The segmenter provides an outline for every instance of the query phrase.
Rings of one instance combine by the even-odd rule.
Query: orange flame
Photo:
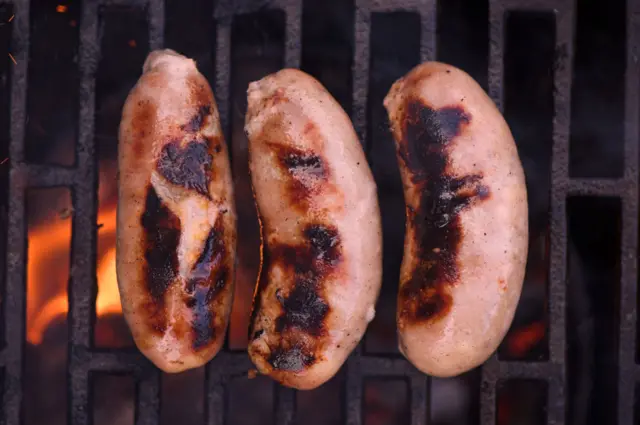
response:
[[[66,287],[66,282],[60,282],[68,275],[71,232],[71,220],[61,220],[59,216],[54,222],[48,221],[29,231],[27,275],[27,340],[33,344],[41,344],[47,328],[54,320],[68,313],[68,301]],[[100,212],[98,216],[98,222],[103,224],[98,233],[98,244],[102,252],[98,259],[97,277],[98,291],[96,303],[96,314],[99,316],[122,313],[116,276],[115,232],[116,228],[116,209],[115,205]],[[54,288],[57,292],[51,297],[50,288]]]

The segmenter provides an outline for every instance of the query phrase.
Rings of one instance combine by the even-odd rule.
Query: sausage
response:
[[[249,355],[259,372],[268,375],[285,386],[306,390],[320,386],[335,374],[358,343],[375,314],[375,304],[380,291],[382,264],[381,224],[376,185],[359,141],[348,117],[337,102],[317,80],[299,70],[285,69],[249,84],[245,129],[249,144],[249,167],[261,230],[261,263],[249,331]]]
[[[510,326],[521,294],[528,249],[528,207],[524,174],[515,143],[507,123],[489,97],[468,74],[448,64],[429,62],[419,65],[393,84],[384,100],[394,140],[403,185],[407,220],[396,315],[400,351],[420,371],[438,377],[455,376],[482,364],[497,348]]]
[[[203,365],[215,356],[223,344],[231,309],[234,285],[236,238],[236,214],[228,153],[219,120],[218,110],[212,91],[205,78],[199,72],[194,61],[171,50],[160,50],[149,53],[143,67],[143,74],[129,94],[123,109],[119,133],[117,233],[117,278],[124,315],[138,349],[158,367],[166,372],[178,372]]]

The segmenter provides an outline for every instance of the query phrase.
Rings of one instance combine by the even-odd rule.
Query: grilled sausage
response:
[[[250,170],[262,233],[261,266],[254,302],[250,332],[249,355],[259,371],[287,386],[299,389],[313,389],[324,383],[336,373],[362,337],[369,322],[373,319],[381,282],[381,226],[376,186],[361,146],[348,117],[336,101],[316,79],[298,70],[285,69],[249,85],[245,130],[249,140]]]
[[[226,144],[222,133],[215,99],[206,79],[198,72],[195,62],[170,50],[161,50],[150,53],[145,62],[142,75],[128,96],[123,111],[119,135],[117,237],[117,276],[124,314],[139,350],[165,372],[178,372],[203,365],[215,356],[224,341],[233,295],[236,234],[236,218],[230,169]]]
[[[394,83],[384,101],[390,121],[403,183],[407,217],[404,253],[401,269],[397,311],[397,321],[400,350],[420,371],[439,377],[454,376],[480,365],[495,351],[509,328],[521,293],[528,250],[528,217],[527,195],[523,170],[510,129],[492,101],[475,81],[466,73],[446,64],[430,62],[418,66]]]

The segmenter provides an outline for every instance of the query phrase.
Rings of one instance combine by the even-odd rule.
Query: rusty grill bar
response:
[[[132,373],[137,382],[136,424],[159,424],[160,398],[160,374],[142,355],[136,352],[94,349],[91,340],[96,292],[95,259],[97,202],[94,134],[95,78],[100,51],[99,7],[117,5],[134,6],[147,11],[150,49],[163,47],[164,21],[164,0],[83,0],[79,32],[79,66],[80,76],[77,159],[75,168],[27,163],[25,156],[25,132],[30,0],[12,0],[14,16],[10,50],[18,63],[11,69],[10,168],[6,293],[4,300],[6,345],[0,353],[0,364],[4,369],[1,424],[14,425],[20,424],[23,383],[26,252],[25,191],[32,187],[68,186],[72,188],[74,211],[69,299],[69,417],[71,424],[91,424],[90,374],[97,372]],[[612,196],[622,199],[622,217],[618,400],[618,424],[634,424],[634,390],[640,379],[640,367],[635,362],[638,225],[638,156],[640,13],[640,0],[627,0],[627,41],[624,115],[624,169],[621,179],[569,178],[569,138],[575,2],[566,0],[489,0],[489,93],[501,110],[503,105],[505,26],[506,11],[539,10],[555,12],[556,50],[567,52],[557,60],[555,71],[550,223],[551,251],[549,299],[549,360],[544,362],[500,361],[495,354],[482,368],[480,414],[481,424],[496,424],[496,386],[500,380],[525,378],[548,382],[547,401],[547,424],[561,424],[565,422],[567,384],[565,366],[566,337],[565,314],[567,247],[566,200],[569,195]],[[360,140],[367,140],[367,106],[369,86],[371,15],[377,12],[410,11],[420,15],[420,59],[427,60],[436,58],[436,0],[355,0],[354,39],[352,74],[352,119]],[[215,2],[216,38],[216,60],[214,88],[224,129],[230,128],[231,32],[234,16],[267,8],[282,10],[286,17],[284,55],[284,67],[299,67],[301,59],[302,0],[244,1],[221,0]],[[346,363],[345,421],[351,425],[362,425],[363,379],[369,377],[406,377],[410,388],[410,420],[412,425],[428,423],[430,380],[401,358],[367,354],[359,347]],[[244,374],[251,365],[245,353],[224,350],[206,368],[205,422],[212,425],[225,424],[226,385],[232,377]],[[295,420],[295,390],[277,387],[275,423],[292,424]]]

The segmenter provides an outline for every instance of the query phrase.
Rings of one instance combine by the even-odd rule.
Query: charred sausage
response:
[[[440,377],[457,375],[480,365],[496,350],[510,326],[521,292],[528,250],[528,217],[527,195],[523,170],[510,129],[493,102],[468,74],[447,64],[429,62],[418,66],[394,83],[384,101],[389,117],[403,183],[407,218],[404,250],[397,307],[397,322],[400,350],[421,372]]]
[[[248,352],[258,370],[285,385],[299,389],[310,389],[320,386],[335,374],[361,339],[369,322],[373,319],[381,282],[381,225],[376,186],[361,146],[348,117],[336,101],[318,81],[301,71],[286,69],[249,84],[245,129],[249,142],[250,173],[262,232],[261,264],[252,315]]]
[[[216,102],[207,81],[199,72],[194,61],[169,50],[151,52],[143,65],[143,74],[128,96],[123,111],[119,134],[117,236],[117,278],[124,315],[138,348],[157,366],[167,372],[178,372],[203,365],[216,355],[224,340],[233,297],[236,232],[236,217],[228,153],[221,129]]]

